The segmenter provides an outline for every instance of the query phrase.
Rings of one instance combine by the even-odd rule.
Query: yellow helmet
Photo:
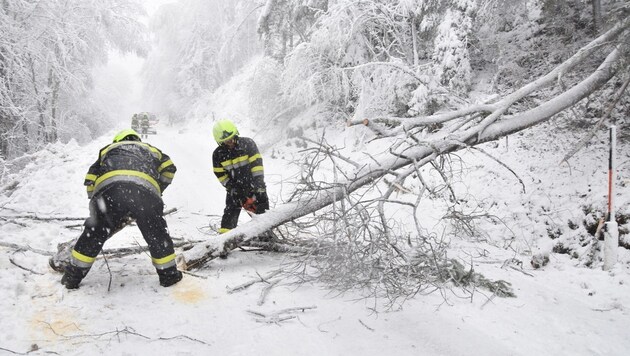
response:
[[[115,143],[125,140],[137,141],[141,141],[140,137],[136,131],[132,129],[125,129],[116,134],[113,140],[114,144]]]
[[[213,135],[215,140],[219,145],[226,141],[235,137],[239,135],[239,133],[235,125],[231,121],[227,120],[220,120],[214,124],[213,129]]]

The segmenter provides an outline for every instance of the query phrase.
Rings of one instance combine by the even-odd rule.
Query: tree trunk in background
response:
[[[0,158],[6,158],[8,153],[8,144],[7,140],[5,136],[10,126],[10,121],[9,116],[6,109],[0,109]],[[2,93],[8,89],[6,62],[5,58],[1,50],[0,52],[0,78],[3,83],[3,87],[0,87],[0,98],[2,98]],[[6,3],[2,2],[2,6],[5,7]],[[0,103],[5,100],[0,99]]]
[[[597,34],[601,31],[602,21],[601,4],[601,0],[592,0],[593,14],[593,25],[594,33]]]
[[[290,5],[288,0],[267,0],[265,7],[259,19],[258,28],[258,33],[263,37],[264,47],[264,55],[273,58],[282,63],[286,54],[288,37],[290,36]]]
[[[45,138],[46,134],[45,129],[46,126],[44,112],[45,114],[45,102],[42,102],[42,98],[40,95],[35,66],[35,62],[31,58],[30,62],[31,78],[33,89],[34,98],[37,109],[37,115],[38,119],[37,124],[36,138],[38,141],[41,140],[45,142]]]
[[[22,152],[26,152],[30,150],[31,146],[29,138],[29,134],[28,125],[22,118],[22,122],[20,124],[22,131],[23,135],[21,136],[22,142],[16,141],[14,138],[12,141],[14,148],[17,147],[19,148],[15,151]]]
[[[52,91],[51,108],[50,129],[49,133],[48,142],[56,142],[58,138],[57,125],[58,115],[59,97],[60,87],[59,80],[55,78],[53,81]]]
[[[417,71],[418,65],[418,45],[417,41],[418,41],[417,37],[416,20],[415,16],[411,16],[413,17],[410,17],[410,24],[412,37],[413,51],[413,63],[414,69],[416,69]]]

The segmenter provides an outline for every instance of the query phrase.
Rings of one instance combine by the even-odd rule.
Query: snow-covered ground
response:
[[[0,354],[92,354],[135,355],[140,354],[301,355],[627,355],[630,348],[630,284],[628,251],[620,248],[620,263],[609,273],[599,267],[588,269],[566,255],[552,254],[548,265],[535,271],[528,262],[533,252],[551,249],[546,232],[554,221],[562,230],[566,217],[582,218],[581,201],[595,200],[605,205],[606,160],[594,160],[601,153],[591,147],[571,169],[558,164],[563,147],[550,137],[546,147],[531,146],[532,136],[549,135],[549,128],[539,128],[483,148],[509,165],[526,186],[525,194],[517,178],[483,154],[467,153],[469,187],[478,200],[484,202],[503,222],[488,230],[487,241],[452,240],[454,253],[475,251],[473,268],[487,277],[511,282],[517,298],[496,298],[481,290],[470,298],[453,293],[418,296],[395,310],[383,310],[379,302],[350,292],[341,295],[318,284],[278,284],[267,290],[265,281],[231,293],[232,288],[264,276],[292,258],[290,254],[234,251],[227,260],[211,260],[205,267],[185,275],[183,281],[169,289],[160,287],[149,257],[145,253],[98,260],[78,290],[68,291],[59,282],[61,275],[49,269],[47,252],[54,253],[57,244],[78,236],[81,221],[43,220],[9,217],[34,213],[40,217],[86,217],[88,204],[82,183],[87,167],[95,160],[99,148],[107,144],[115,131],[86,146],[57,144],[15,163],[25,166],[0,191],[0,286]],[[174,181],[163,197],[168,208],[178,208],[177,212],[166,217],[172,236],[179,241],[212,239],[223,208],[224,191],[211,173],[212,143],[209,123],[186,129],[159,127],[159,133],[147,140],[169,154],[179,168]],[[292,174],[284,159],[271,157],[271,147],[263,152],[271,200],[278,201],[283,180]],[[144,245],[138,229],[132,225],[113,237],[105,248]],[[9,244],[28,246],[31,250],[20,250]],[[249,131],[245,126],[240,132],[247,137]],[[564,227],[563,234],[573,233]],[[521,263],[504,263],[513,259]]]

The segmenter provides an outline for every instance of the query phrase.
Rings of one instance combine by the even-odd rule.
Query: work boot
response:
[[[168,287],[173,285],[177,283],[182,280],[182,273],[177,270],[176,266],[172,266],[163,270],[157,270],[158,275],[159,277],[160,285],[164,287]]]
[[[53,270],[57,272],[64,273],[65,271],[65,267],[69,264],[64,260],[58,259],[54,256],[49,258],[49,265]]]
[[[79,285],[83,278],[88,274],[89,268],[82,268],[69,264],[65,266],[65,271],[63,276],[61,280],[61,284],[65,286],[68,289],[78,289]]]
[[[70,265],[71,257],[71,252],[73,247],[76,243],[77,239],[73,239],[73,240],[57,244],[57,253],[50,257],[49,262],[50,267],[54,270],[61,273],[65,273],[65,267]]]

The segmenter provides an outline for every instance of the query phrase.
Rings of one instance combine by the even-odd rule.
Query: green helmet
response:
[[[215,140],[219,145],[226,141],[235,137],[239,135],[239,133],[235,125],[231,121],[227,120],[220,120],[214,124],[213,129],[213,135]]]
[[[137,141],[141,141],[140,137],[136,131],[132,129],[125,129],[116,134],[113,140],[114,144],[115,143],[125,140]]]

